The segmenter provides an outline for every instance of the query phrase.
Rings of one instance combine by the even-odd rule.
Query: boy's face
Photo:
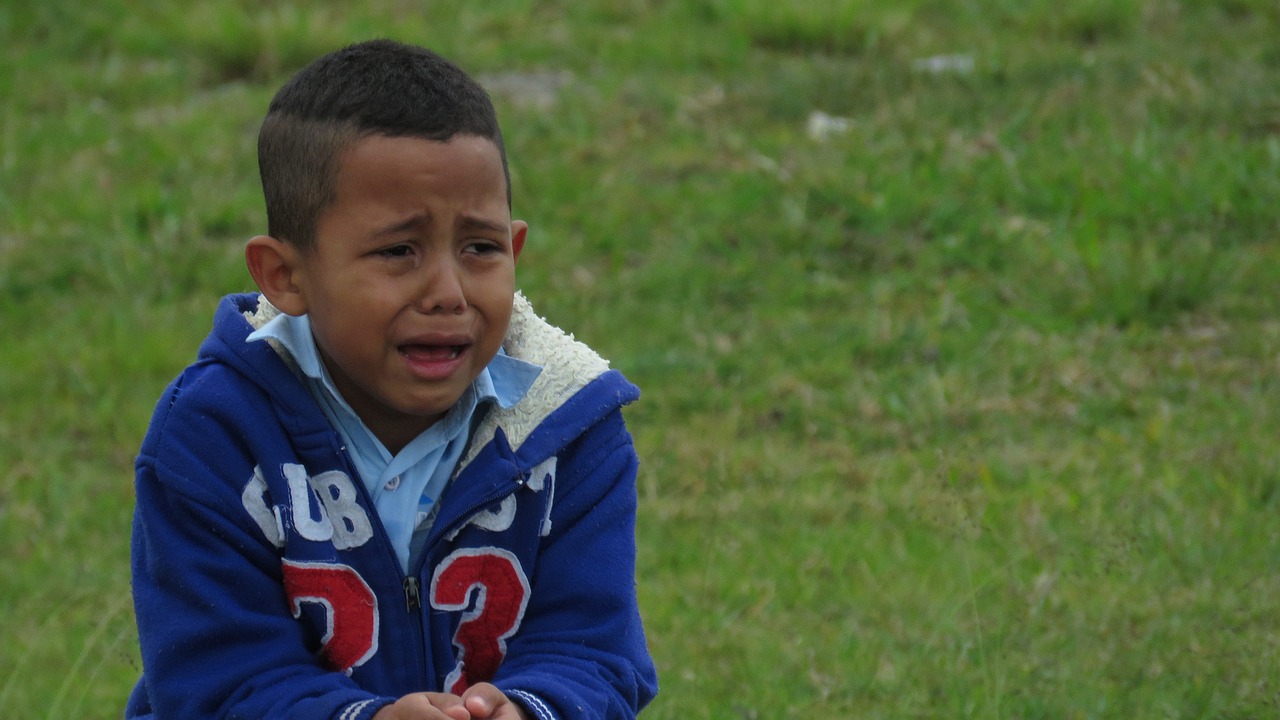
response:
[[[510,218],[500,154],[493,141],[463,134],[442,143],[419,138],[374,136],[360,140],[340,158],[334,202],[320,216],[313,248],[295,254],[293,281],[312,326],[316,343],[339,392],[392,453],[443,416],[496,354],[507,331],[513,304],[515,263],[528,227]]]

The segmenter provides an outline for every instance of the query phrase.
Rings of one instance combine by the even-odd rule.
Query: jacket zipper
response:
[[[406,575],[403,585],[408,612],[417,612],[422,608],[421,586],[417,577],[435,545],[449,532],[463,524],[482,508],[519,490],[524,484],[523,480],[516,480],[513,487],[499,491],[471,504],[465,512],[453,516],[446,525],[439,522],[430,530],[430,534],[422,549],[417,566]]]
[[[354,481],[353,483],[364,501],[366,511],[370,516],[371,521],[378,529],[377,533],[381,542],[389,551],[394,565],[398,568],[398,560],[386,539],[387,533],[377,512],[376,506],[351,458],[346,445],[339,442],[337,448],[347,465],[347,469]],[[410,613],[418,612],[421,608],[421,589],[417,577],[412,574],[406,573],[402,583],[406,604],[406,611]]]
[[[403,585],[405,595],[407,611],[411,613],[418,612],[422,608],[421,588],[417,577],[422,571],[433,548],[447,532],[467,521],[472,515],[486,505],[517,491],[525,484],[527,477],[521,476],[514,479],[514,486],[501,490],[475,502],[464,512],[449,519],[447,526],[439,521],[445,518],[441,515],[437,516],[437,521],[430,531],[427,539],[422,548],[415,567],[408,568]],[[447,494],[449,487],[463,475],[467,466],[458,467],[442,493],[440,500]],[[470,433],[463,451],[464,458],[470,448],[474,436]],[[479,421],[477,416],[472,427],[472,434]]]
[[[503,499],[524,487],[525,477],[513,481],[513,487],[501,489],[471,504],[465,512],[459,513],[448,519],[448,524],[438,523],[432,527],[428,538],[424,544],[421,559],[425,560],[432,548],[447,534],[471,519],[477,512],[486,506]]]
[[[412,613],[421,610],[421,596],[419,582],[415,576],[407,576],[404,581],[403,585],[406,601],[407,611]]]

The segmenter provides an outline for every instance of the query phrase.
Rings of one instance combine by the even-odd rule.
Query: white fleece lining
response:
[[[513,450],[518,449],[538,425],[567,398],[609,370],[608,362],[584,344],[538,316],[522,293],[516,292],[514,299],[512,317],[503,347],[509,356],[539,365],[543,368],[524,398],[511,409],[492,408],[475,430],[468,452],[459,463],[464,467],[492,438],[497,427],[501,426]]]
[[[255,330],[259,329],[267,324],[271,320],[282,312],[272,304],[269,301],[265,296],[260,294],[258,304],[254,312],[248,312],[246,311],[242,313],[246,319]]]

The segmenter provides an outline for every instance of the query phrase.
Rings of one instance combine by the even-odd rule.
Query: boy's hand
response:
[[[529,720],[528,716],[519,705],[511,701],[494,685],[487,683],[477,683],[466,690],[460,699],[473,720]]]
[[[472,716],[463,703],[462,698],[453,694],[429,692],[418,692],[404,696],[391,705],[383,707],[375,715],[373,720],[471,720]]]
[[[423,692],[409,694],[376,712],[373,720],[530,720],[522,708],[508,699],[497,687],[488,683],[479,683],[467,689],[461,697],[447,693]]]

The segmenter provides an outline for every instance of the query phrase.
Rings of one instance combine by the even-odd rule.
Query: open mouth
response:
[[[421,345],[415,344],[401,346],[400,351],[402,355],[418,361],[441,362],[455,359],[466,350],[467,345]]]

